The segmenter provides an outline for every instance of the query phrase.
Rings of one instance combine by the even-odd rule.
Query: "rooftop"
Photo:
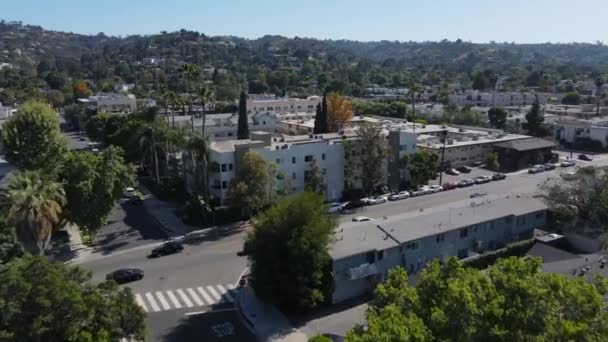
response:
[[[552,148],[558,145],[555,142],[548,140],[534,137],[534,138],[523,139],[510,141],[501,143],[494,145],[497,147],[508,149],[512,149],[518,151],[524,151],[540,149],[545,148]]]

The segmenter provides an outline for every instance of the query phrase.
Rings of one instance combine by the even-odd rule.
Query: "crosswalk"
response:
[[[214,305],[220,303],[233,303],[236,297],[236,290],[233,284],[219,285],[200,286],[188,288],[182,288],[159,291],[154,291],[135,294],[135,299],[138,305],[146,312],[158,312],[184,308],[190,308]]]

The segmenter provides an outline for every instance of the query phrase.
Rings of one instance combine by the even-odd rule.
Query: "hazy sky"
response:
[[[182,29],[197,30],[209,35],[233,35],[250,38],[255,38],[268,34],[335,39],[419,41],[423,40],[460,39],[476,42],[503,41],[512,42],[592,42],[608,40],[608,0],[374,0],[304,0],[298,1],[282,0],[129,0],[1,0],[0,5],[0,19],[17,20],[51,29],[84,33],[104,32],[111,35],[145,34]]]

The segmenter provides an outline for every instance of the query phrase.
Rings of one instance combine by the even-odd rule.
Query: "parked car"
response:
[[[430,193],[435,193],[443,191],[443,187],[439,185],[430,185],[429,188]]]
[[[470,198],[474,198],[486,196],[488,194],[485,192],[477,192],[472,194],[471,193]]]
[[[579,160],[590,161],[594,160],[593,159],[587,155],[583,154],[579,154],[578,157]]]
[[[353,222],[362,222],[371,221],[372,219],[368,217],[364,216],[358,216],[352,219]]]
[[[118,284],[122,284],[142,279],[144,277],[144,273],[141,269],[131,268],[123,268],[110,273],[106,275],[106,280],[112,280],[118,283]]]
[[[528,173],[533,174],[540,173],[545,171],[545,169],[544,165],[535,165],[529,169],[528,172]]]
[[[454,189],[458,187],[458,184],[454,182],[447,182],[442,185],[444,191],[450,190]]]
[[[368,200],[368,204],[370,205],[374,205],[381,204],[387,202],[388,198],[386,196],[382,195],[383,196],[379,196],[373,197]]]
[[[479,176],[475,178],[474,179],[474,183],[477,184],[483,184],[488,183],[492,180],[491,176]]]
[[[492,180],[494,181],[503,180],[507,178],[506,174],[500,173],[494,173],[496,174],[492,175]]]
[[[173,254],[180,252],[183,250],[183,246],[181,243],[174,241],[170,241],[152,250],[149,256],[151,258],[155,258],[161,256]]]
[[[475,167],[479,167],[479,166],[483,165],[483,162],[481,161],[475,161],[470,164]]]
[[[456,170],[462,173],[469,173],[473,170],[472,169],[466,166],[462,166],[456,169]]]
[[[390,201],[394,201],[406,199],[410,197],[410,193],[407,191],[401,191],[401,192],[389,196],[388,198]]]
[[[556,166],[554,164],[550,163],[547,163],[543,165],[545,170],[547,171],[556,169]]]
[[[560,163],[560,167],[571,167],[576,165],[576,162],[573,160],[565,160],[567,161],[563,161]]]
[[[430,193],[430,188],[427,186],[423,186],[415,190],[410,192],[411,196],[414,197],[425,195]]]
[[[123,193],[123,197],[127,198],[131,198],[136,196],[136,192],[135,188],[131,187],[127,187]]]
[[[460,175],[460,172],[455,169],[452,168],[445,170],[446,174],[453,175],[455,176]]]
[[[339,213],[341,210],[342,212],[343,205],[342,203],[334,202],[328,204],[328,213],[332,214],[335,213]]]
[[[358,199],[348,202],[344,205],[343,206],[342,210],[345,211],[353,210],[359,208],[360,208],[366,205],[366,203],[360,199]]]
[[[471,179],[464,179],[466,180],[461,180],[461,181],[457,183],[457,185],[459,188],[466,187],[474,185],[474,181]]]

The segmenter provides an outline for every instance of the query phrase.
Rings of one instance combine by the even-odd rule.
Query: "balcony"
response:
[[[349,269],[348,275],[350,280],[355,280],[367,277],[368,276],[378,274],[378,271],[375,264],[371,264],[368,263],[360,265],[360,266]]]

